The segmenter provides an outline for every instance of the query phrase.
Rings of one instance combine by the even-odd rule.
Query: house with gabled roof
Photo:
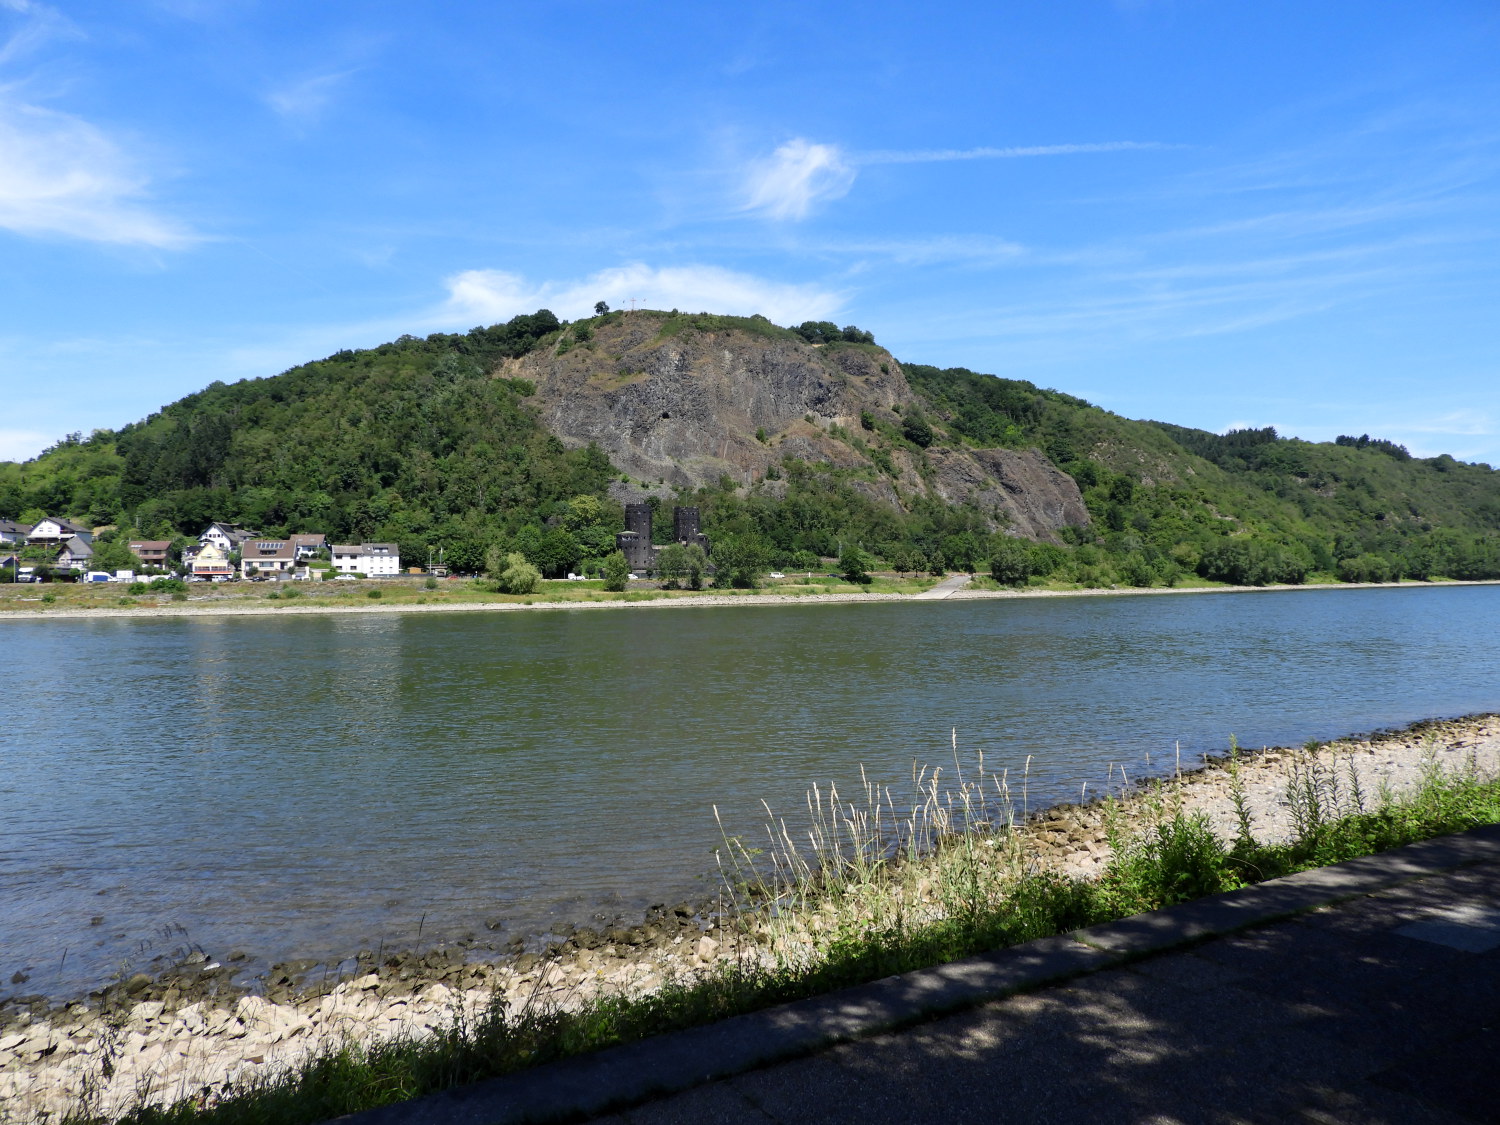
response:
[[[278,577],[289,574],[297,565],[295,546],[291,540],[286,538],[257,538],[246,540],[240,544],[241,561],[240,566],[242,576],[246,578],[263,577]]]
[[[299,561],[315,557],[319,551],[328,549],[328,540],[325,533],[296,533],[289,537],[294,549],[296,557]]]
[[[63,569],[81,571],[86,571],[91,566],[94,552],[90,541],[76,535],[71,537],[64,543],[55,560],[54,566]]]
[[[170,540],[157,541],[133,540],[128,542],[129,549],[141,562],[143,567],[159,568],[164,569],[168,567],[171,544]]]
[[[219,522],[214,522],[198,537],[200,544],[214,543],[227,555],[239,549],[244,542],[257,537],[257,533],[234,524]]]
[[[197,579],[231,578],[234,571],[229,559],[229,552],[223,549],[214,541],[201,544],[189,563],[192,576]]]
[[[31,526],[11,520],[0,519],[0,543],[18,545],[26,542],[32,530]]]
[[[93,535],[91,530],[80,525],[59,517],[45,517],[33,526],[27,536],[27,542],[33,546],[60,547],[75,537],[83,540],[86,544],[92,543]]]

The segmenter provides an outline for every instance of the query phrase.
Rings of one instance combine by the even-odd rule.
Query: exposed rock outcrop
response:
[[[566,333],[560,343],[507,365],[501,373],[530,380],[537,388],[534,401],[546,425],[569,447],[595,443],[634,481],[689,489],[730,479],[736,486],[775,485],[776,469],[787,457],[849,470],[850,484],[873,499],[903,507],[920,494],[976,507],[992,524],[1032,538],[1052,538],[1059,527],[1087,525],[1089,518],[1076,484],[1037,452],[934,447],[923,452],[882,436],[878,424],[887,423],[887,434],[900,432],[904,412],[923,404],[891,354],[871,345],[813,346],[773,326],[699,328],[646,311],[606,319],[584,343]],[[878,423],[875,430],[863,429],[862,420]]]
[[[1003,449],[960,451],[932,448],[926,453],[933,470],[931,490],[949,503],[972,503],[984,511],[1002,513],[1010,527],[1031,538],[1045,538],[1061,526],[1086,526],[1090,520],[1075,480],[1058,470],[1037,450],[1016,451]]]

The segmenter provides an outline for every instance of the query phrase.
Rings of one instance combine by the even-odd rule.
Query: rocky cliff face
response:
[[[1058,527],[1087,525],[1088,516],[1076,484],[1035,451],[975,450],[936,447],[920,452],[861,429],[861,412],[900,428],[902,411],[921,403],[898,364],[886,351],[870,345],[813,346],[772,326],[698,328],[680,319],[644,312],[619,315],[596,325],[591,339],[579,343],[566,334],[562,343],[509,364],[500,373],[533,381],[538,391],[533,401],[546,424],[569,447],[595,443],[634,482],[692,488],[730,478],[736,485],[778,487],[766,474],[788,457],[849,468],[854,486],[882,502],[903,505],[924,492],[955,504],[973,504],[993,521],[1032,538],[1051,538]]]

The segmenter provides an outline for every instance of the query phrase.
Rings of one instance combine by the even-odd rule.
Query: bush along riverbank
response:
[[[656,909],[638,926],[571,932],[544,955],[524,954],[499,965],[469,964],[457,948],[360,959],[356,975],[298,981],[294,965],[279,968],[266,995],[235,995],[211,962],[195,967],[202,989],[184,989],[180,978],[125,980],[89,1007],[29,1011],[0,1030],[0,1104],[12,1120],[166,1122],[313,1122],[604,1047],[1209,894],[1500,819],[1500,717],[1482,716],[1327,744],[1227,756],[1141,787],[1116,770],[1099,798],[1029,816],[1029,774],[996,774],[957,753],[948,767],[914,772],[906,797],[867,781],[853,802],[829,788],[809,794],[810,831],[805,839],[772,816],[764,842],[725,840],[721,900]]]

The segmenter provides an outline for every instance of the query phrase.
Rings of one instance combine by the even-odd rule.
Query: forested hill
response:
[[[271,535],[316,529],[340,540],[395,540],[411,562],[440,546],[461,566],[478,567],[491,546],[518,548],[553,573],[610,551],[624,499],[698,503],[715,540],[771,566],[809,566],[854,544],[898,567],[982,565],[1024,533],[1039,540],[1021,568],[1090,583],[1174,581],[1186,571],[1238,582],[1298,581],[1317,571],[1353,578],[1500,576],[1500,472],[1448,458],[1415,459],[1399,446],[1365,437],[1313,444],[1259,429],[1222,435],[1116,416],[1072,396],[970,371],[898,363],[864,331],[820,323],[784,330],[763,319],[618,311],[566,325],[544,310],[500,325],[343,352],[272,377],[210,386],[118,431],[73,436],[26,464],[0,463],[0,518],[26,520],[44,512],[157,538],[195,535],[211,520],[229,520]],[[719,356],[736,372],[717,393],[737,395],[736,381],[776,376],[803,397],[791,413],[775,400],[714,408],[688,359]],[[695,410],[674,441],[689,443],[708,425],[715,440],[690,466],[660,435]],[[1048,490],[1046,504],[1026,505],[1026,491]]]
[[[1097,539],[1113,556],[1168,556],[1187,566],[1230,581],[1298,581],[1313,571],[1377,581],[1401,576],[1500,577],[1500,471],[1445,456],[1414,459],[1403,446],[1362,435],[1319,444],[1280,436],[1273,428],[1238,430],[1222,435],[1161,422],[1129,420],[1028,383],[952,369],[907,364],[904,371],[958,438],[984,444],[1034,444],[1079,483],[1096,525]]]

